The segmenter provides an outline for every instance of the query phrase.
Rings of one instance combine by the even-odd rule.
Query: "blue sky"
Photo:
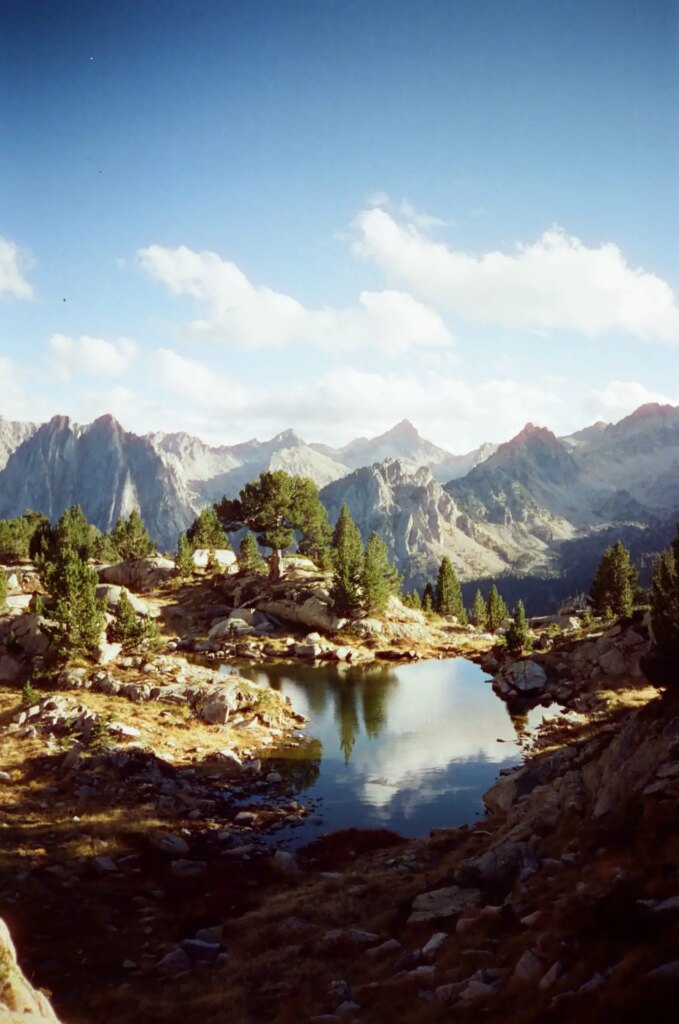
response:
[[[59,411],[83,423],[110,410],[132,431],[183,429],[225,444],[294,426],[307,439],[340,444],[408,417],[431,439],[454,451],[509,437],[529,419],[564,433],[599,418],[615,420],[645,401],[679,401],[679,291],[677,164],[679,5],[675,2],[503,2],[499,0],[203,0],[199,2],[3,0],[0,48],[0,340],[1,416],[41,420]]]

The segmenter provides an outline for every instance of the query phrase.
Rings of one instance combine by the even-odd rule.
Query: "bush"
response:
[[[108,633],[110,641],[121,643],[124,648],[135,647],[158,639],[159,634],[155,623],[151,620],[144,619],[137,615],[125,589],[123,588],[119,599],[114,622],[110,625]]]
[[[6,604],[8,593],[8,585],[7,578],[4,572],[0,568],[0,610],[4,608]]]

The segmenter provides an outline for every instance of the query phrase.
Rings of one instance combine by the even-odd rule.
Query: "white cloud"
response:
[[[193,404],[200,409],[208,409],[212,413],[221,411],[227,417],[248,404],[248,395],[243,387],[204,364],[181,356],[169,349],[162,348],[156,351],[154,358],[155,371],[162,387],[183,398],[187,404]]]
[[[0,297],[4,296],[28,301],[34,297],[34,287],[24,278],[24,271],[32,269],[34,262],[29,252],[21,249],[14,243],[0,235]]]
[[[619,249],[613,242],[590,248],[557,226],[545,232],[535,243],[518,245],[512,254],[494,250],[477,256],[428,239],[411,218],[399,222],[387,209],[376,207],[362,211],[353,222],[357,235],[353,251],[376,264],[391,281],[411,291],[415,296],[463,319],[537,331],[572,330],[593,338],[620,330],[645,340],[679,341],[679,309],[670,285],[652,273],[630,267]]]
[[[642,405],[651,403],[679,405],[679,397],[672,398],[663,393],[648,389],[643,384],[633,381],[612,380],[605,387],[592,390],[586,404],[595,420],[616,421],[630,414]]]
[[[357,307],[349,309],[308,309],[294,298],[266,287],[253,285],[237,265],[212,252],[196,252],[183,246],[173,249],[153,245],[137,253],[142,269],[176,295],[187,295],[195,300],[203,316],[192,323],[194,337],[211,339],[233,347],[253,348],[270,347],[284,348],[294,344],[304,344],[330,351],[341,351],[375,348],[386,355],[399,355],[410,349],[451,346],[453,336],[437,313],[402,291],[360,292]]]
[[[57,370],[63,379],[70,379],[79,373],[100,376],[112,377],[121,376],[127,372],[138,356],[138,345],[130,338],[121,338],[114,342],[110,342],[103,339],[84,335],[76,339],[55,332],[48,341],[54,355]]]

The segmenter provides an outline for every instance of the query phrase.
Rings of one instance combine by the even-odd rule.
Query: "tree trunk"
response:
[[[279,580],[282,576],[282,551],[274,549],[269,557],[270,577],[274,581]]]

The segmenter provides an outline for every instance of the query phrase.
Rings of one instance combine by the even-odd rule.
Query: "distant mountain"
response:
[[[6,464],[9,457],[23,441],[32,436],[38,430],[38,425],[30,422],[24,422],[10,421],[0,417],[0,470],[2,470]]]
[[[424,439],[409,420],[404,419],[389,430],[374,438],[359,438],[338,449],[318,444],[311,444],[314,449],[341,464],[352,469],[368,466],[390,459],[397,459],[406,472],[412,472],[423,466],[428,466],[437,480],[444,482],[466,474],[474,465],[486,458],[495,450],[496,446],[486,444],[464,455],[455,455]]]
[[[164,462],[184,479],[186,488],[195,504],[199,506],[219,500],[222,496],[235,497],[243,486],[264,471],[282,469],[292,474],[310,477],[320,487],[346,474],[348,468],[307,444],[290,429],[263,443],[255,439],[232,446],[210,447],[199,440],[186,434],[150,434],[149,439]]]
[[[112,416],[103,416],[87,426],[78,426],[65,417],[57,416],[39,428],[13,451],[0,475],[0,518],[11,518],[19,515],[27,508],[42,512],[54,521],[72,504],[80,504],[89,520],[103,530],[110,529],[121,515],[127,515],[134,508],[139,508],[151,535],[163,548],[175,549],[178,535],[193,521],[194,515],[180,478],[164,464],[148,439],[126,432]]]

